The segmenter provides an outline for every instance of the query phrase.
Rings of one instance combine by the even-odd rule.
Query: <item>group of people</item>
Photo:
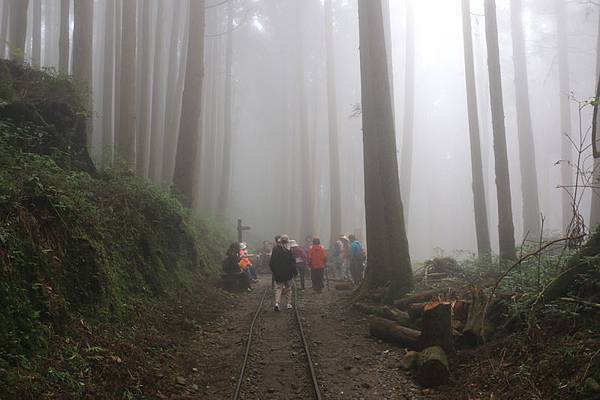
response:
[[[292,293],[293,281],[296,276],[300,276],[300,289],[305,290],[305,276],[308,269],[311,275],[312,287],[319,294],[324,287],[324,272],[327,265],[327,253],[318,238],[307,238],[304,246],[299,246],[295,240],[290,240],[287,235],[275,236],[275,245],[270,258],[269,265],[273,278],[273,283],[275,294],[275,303],[274,307],[275,311],[280,311],[282,295],[286,295],[287,305],[288,310],[292,308]]]
[[[270,268],[272,275],[275,298],[274,311],[281,311],[282,297],[285,297],[287,309],[293,308],[292,301],[292,291],[294,281],[298,276],[300,283],[300,291],[305,289],[306,275],[309,271],[313,290],[320,294],[324,287],[325,274],[329,263],[338,278],[343,279],[351,279],[357,286],[362,281],[366,260],[366,253],[362,244],[354,235],[342,236],[334,243],[330,259],[326,250],[321,244],[320,239],[307,236],[303,245],[299,245],[295,240],[291,240],[288,235],[277,235],[274,244],[265,242],[259,256],[249,254],[245,243],[234,242],[230,245],[223,263],[223,271],[230,286],[235,285],[243,290],[251,290],[251,282],[258,282],[256,267]]]

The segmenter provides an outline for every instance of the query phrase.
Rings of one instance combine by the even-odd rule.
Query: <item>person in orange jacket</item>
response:
[[[323,282],[324,272],[327,262],[327,255],[326,251],[320,242],[320,238],[313,238],[313,244],[310,249],[308,255],[309,269],[310,267],[311,273],[312,287],[317,293],[321,292],[324,286]]]

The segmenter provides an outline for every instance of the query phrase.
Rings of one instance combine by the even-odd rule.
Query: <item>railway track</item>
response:
[[[253,344],[256,345],[257,327],[261,315],[265,310],[264,304],[267,293],[272,290],[266,287],[260,299],[249,328],[242,364],[240,369],[240,373],[238,378],[233,396],[233,400],[242,399],[243,388],[245,379],[247,375],[249,365],[253,351]],[[293,290],[293,299],[294,303],[293,312],[298,335],[299,335],[304,354],[304,358],[306,365],[306,371],[309,376],[310,385],[312,390],[313,398],[317,400],[322,399],[308,343],[298,308],[297,291]],[[263,363],[273,360],[262,360]],[[282,313],[289,312],[289,310],[280,312]],[[287,384],[293,384],[293,381]],[[267,353],[272,355],[272,352]]]

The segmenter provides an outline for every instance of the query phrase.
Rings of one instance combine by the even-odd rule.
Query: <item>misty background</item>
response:
[[[364,239],[365,225],[358,17],[356,0],[332,0],[332,36],[341,179],[341,232],[330,232],[330,207],[328,82],[325,2],[318,0],[214,0],[206,2],[200,157],[194,188],[194,207],[201,215],[216,216],[220,207],[225,210],[223,217],[233,227],[237,217],[252,227],[247,237],[256,244],[284,231],[301,240],[306,233],[328,239],[333,235],[355,233]],[[413,140],[410,156],[410,185],[402,187],[411,257],[416,261],[458,251],[476,252],[463,45],[461,0],[389,0],[389,56],[392,67],[395,120],[400,171],[407,161],[402,155],[408,131]],[[592,108],[581,104],[595,95],[598,59],[600,7],[592,0],[521,0],[540,207],[546,236],[560,235],[564,225],[561,214],[561,123],[560,102],[568,97],[570,112],[569,136],[577,143],[581,133],[589,135]],[[145,151],[151,154],[174,146],[185,73],[189,1],[137,0],[136,132],[158,129],[160,141],[147,144]],[[111,164],[105,158],[107,128],[114,139],[114,122],[118,116],[117,90],[119,69],[118,40],[107,45],[107,16],[121,19],[120,0],[94,0],[93,5],[92,120],[91,145],[93,159],[101,168]],[[485,189],[492,249],[498,252],[498,221],[483,6],[483,0],[471,0],[471,12]],[[518,244],[524,237],[511,25],[511,0],[496,0],[515,237]],[[42,10],[29,6],[25,53],[25,61],[58,70],[61,0],[30,0]],[[226,124],[225,93],[228,59],[231,64],[231,179],[225,202],[220,194],[224,179],[222,165]],[[568,91],[562,90],[559,79],[559,43],[561,28],[567,37]],[[314,232],[303,232],[303,196],[311,196],[314,208]],[[306,136],[312,194],[307,194],[301,183],[306,164],[300,149]],[[169,174],[147,168],[140,171],[161,186],[170,186]],[[592,191],[587,189],[580,206],[581,215],[589,221]],[[40,18],[40,55],[34,51],[34,18]],[[73,45],[74,11],[70,5],[69,34]],[[592,169],[591,150],[586,148],[584,170]],[[4,20],[14,0],[1,1]],[[572,159],[565,161],[575,176],[575,148]],[[111,29],[117,39],[123,28],[118,22]],[[528,238],[535,241],[540,232],[529,232]],[[115,115],[107,118],[105,103]],[[115,70],[113,76],[107,75],[107,68]],[[228,58],[228,38],[232,49]]]

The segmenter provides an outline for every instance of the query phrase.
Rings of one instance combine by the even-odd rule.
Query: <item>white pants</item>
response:
[[[281,303],[282,294],[285,294],[287,298],[287,304],[292,304],[292,299],[293,281],[292,280],[285,282],[274,282],[275,300],[276,305]]]

